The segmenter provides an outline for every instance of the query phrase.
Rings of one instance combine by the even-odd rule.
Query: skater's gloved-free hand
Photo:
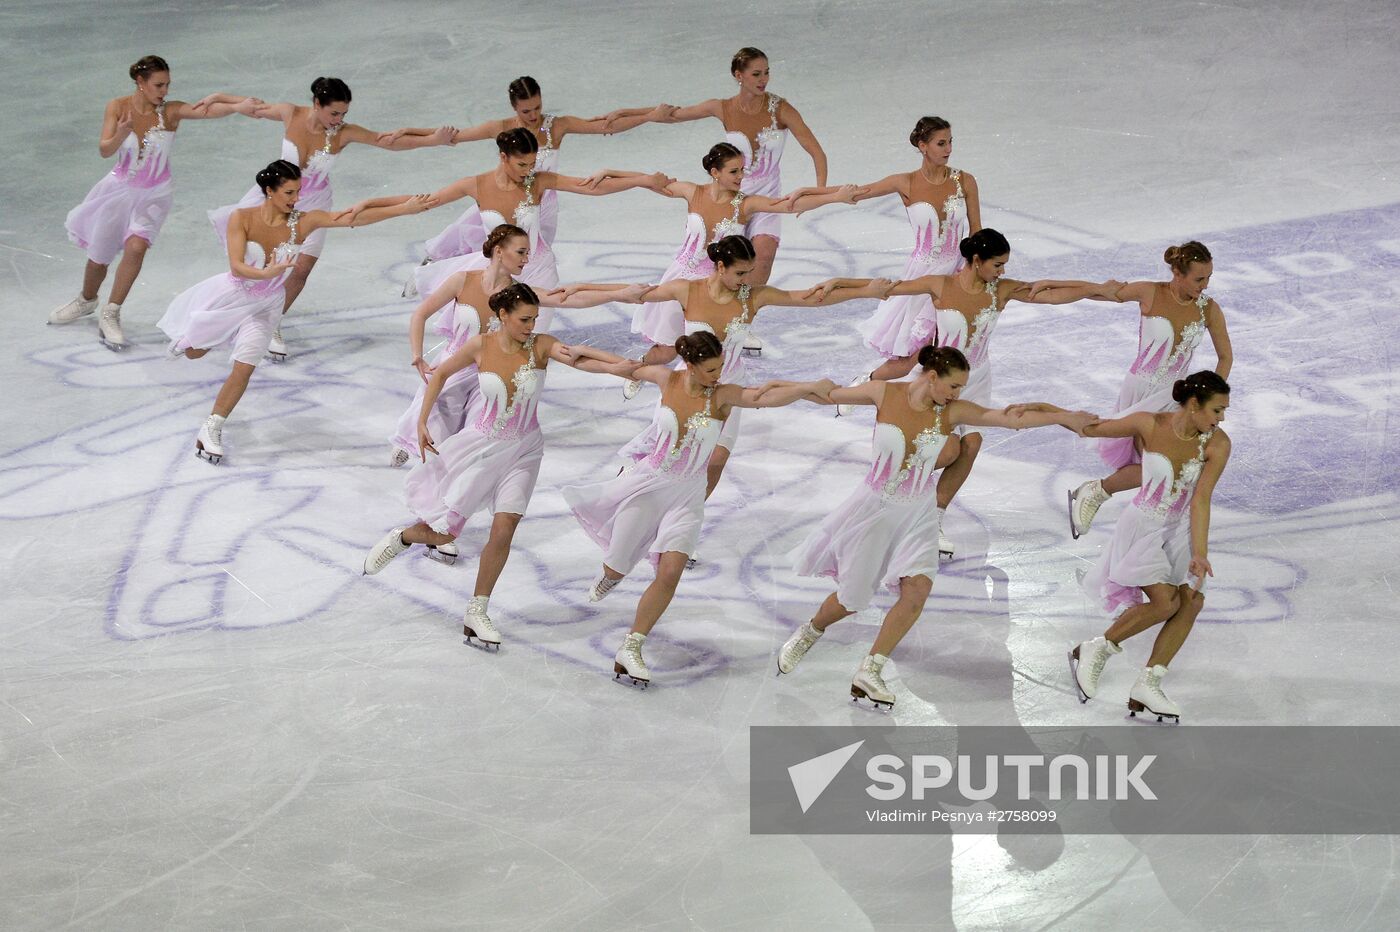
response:
[[[439,455],[425,421],[420,421],[418,428],[418,443],[420,451],[420,461],[425,463],[427,453],[431,452],[435,455]]]
[[[1188,569],[1188,575],[1196,577],[1196,583],[1193,587],[1193,592],[1199,592],[1207,575],[1213,577],[1213,570],[1208,560],[1204,554],[1193,554]]]
[[[420,356],[416,356],[410,363],[418,372],[424,384],[428,384],[430,375],[435,371],[435,367],[428,363]]]
[[[395,130],[378,134],[376,141],[376,145],[381,146],[389,146],[404,136],[406,131],[403,127]]]
[[[457,128],[452,126],[441,126],[430,135],[431,145],[456,145],[456,140]]]

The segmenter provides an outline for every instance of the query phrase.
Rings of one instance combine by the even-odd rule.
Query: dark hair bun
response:
[[[709,331],[697,331],[696,333],[680,336],[675,342],[674,347],[681,359],[688,364],[694,365],[711,358],[723,356],[723,346],[717,337]]]
[[[766,53],[754,47],[744,47],[735,53],[731,61],[731,74],[737,74],[745,69],[749,64],[758,59],[767,59]]]
[[[976,233],[963,239],[960,243],[959,248],[964,259],[970,262],[975,258],[985,260],[1010,253],[1011,247],[1004,235],[992,228],[983,228]]]
[[[541,95],[541,88],[534,78],[527,76],[521,76],[508,84],[508,92],[509,100],[512,105],[520,101]]]
[[[496,136],[496,143],[500,152],[505,155],[526,155],[537,152],[539,148],[538,141],[534,133],[522,127],[503,131]]]
[[[733,158],[743,158],[742,153],[738,148],[728,142],[722,142],[714,145],[702,159],[702,167],[707,172],[720,169]]]
[[[129,76],[133,80],[149,77],[153,73],[164,71],[169,72],[169,66],[162,57],[155,55],[146,55],[130,66],[129,71]]]
[[[738,261],[754,260],[756,256],[756,251],[751,241],[743,235],[730,235],[706,246],[706,254],[713,263],[729,266]]]
[[[528,233],[518,226],[508,223],[503,223],[496,226],[487,236],[482,247],[482,253],[487,259],[491,258],[496,249],[506,241],[517,236],[528,237]]]
[[[301,170],[296,164],[287,160],[280,159],[270,163],[255,174],[255,182],[264,194],[281,186],[285,181],[299,179],[301,175]]]
[[[489,307],[498,317],[512,310],[521,303],[538,307],[539,299],[533,289],[528,285],[522,282],[517,282],[491,295],[488,301]]]
[[[918,353],[917,361],[923,371],[933,371],[940,376],[946,376],[953,370],[966,372],[970,371],[970,366],[964,354],[954,347],[925,345]]]
[[[1206,404],[1213,395],[1230,393],[1230,388],[1227,382],[1212,370],[1201,370],[1175,382],[1172,388],[1172,398],[1177,404],[1185,406],[1193,398],[1200,405]]]
[[[1180,245],[1168,247],[1164,254],[1164,260],[1176,273],[1185,274],[1192,263],[1208,263],[1212,261],[1211,253],[1203,244],[1197,241],[1189,241]]]
[[[923,116],[917,122],[909,137],[911,145],[916,148],[921,144],[927,141],[934,133],[943,130],[951,129],[951,124],[943,118],[935,116]]]
[[[311,91],[314,101],[321,106],[327,106],[334,102],[351,103],[352,97],[348,86],[342,79],[330,77],[319,77],[311,83]]]

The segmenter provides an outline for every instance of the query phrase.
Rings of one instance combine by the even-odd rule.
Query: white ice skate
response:
[[[940,527],[938,545],[940,561],[951,561],[955,553],[953,544],[949,540],[944,534]]]
[[[363,575],[373,575],[378,573],[396,557],[412,546],[401,539],[402,532],[407,529],[403,527],[396,527],[387,533],[369,552],[365,558],[363,568]]]
[[[1077,539],[1087,532],[1098,510],[1111,496],[1103,488],[1100,480],[1093,480],[1082,484],[1075,490],[1067,493],[1070,525],[1072,539]]]
[[[212,414],[206,418],[197,436],[196,443],[196,452],[197,458],[207,459],[211,464],[218,464],[221,460],[223,454],[221,432],[225,417]]]
[[[48,319],[48,324],[64,324],[72,322],[82,317],[93,314],[97,310],[98,298],[88,300],[79,296],[52,311]]]
[[[763,344],[760,338],[750,333],[745,339],[741,351],[741,355],[747,357],[760,357],[762,353]]]
[[[589,590],[588,595],[589,601],[592,603],[600,602],[621,582],[621,578],[616,579],[601,575],[592,585]]]
[[[287,348],[279,327],[274,330],[267,351],[268,358],[274,362],[284,362],[287,357]]]
[[[633,632],[628,634],[615,656],[614,671],[614,679],[618,680],[623,676],[629,677],[631,684],[646,688],[650,680],[649,671],[641,655],[641,646],[647,635]]]
[[[624,399],[629,401],[636,397],[642,387],[642,380],[630,379],[624,382],[623,387],[623,393]]]
[[[405,283],[401,293],[401,297],[408,298],[417,297],[419,293],[416,281],[416,275],[411,273]],[[419,267],[429,265],[433,260],[430,258],[424,258],[421,262]]]
[[[470,602],[464,616],[464,635],[470,643],[474,638],[482,643],[483,648],[499,650],[501,640],[500,635],[487,613],[489,596],[474,596]]]
[[[401,467],[407,463],[411,456],[410,452],[393,446],[391,449],[390,468],[397,468]]]
[[[1111,656],[1121,652],[1121,647],[1100,636],[1077,645],[1069,651],[1068,655],[1072,681],[1083,704],[1096,696],[1100,678],[1107,660]]]
[[[863,658],[859,669],[851,684],[852,701],[858,704],[860,699],[868,699],[877,710],[882,705],[892,710],[896,697],[888,688],[882,676],[883,667],[889,659],[885,655],[871,654]]]
[[[127,347],[121,325],[120,316],[121,306],[113,303],[107,303],[102,308],[98,323],[100,342],[109,349],[120,350]]]
[[[825,632],[817,629],[809,621],[800,626],[782,647],[778,656],[777,664],[779,674],[790,674],[808,651]]]
[[[459,556],[459,551],[455,540],[441,545],[428,545],[428,557],[449,566],[454,565]]]
[[[687,571],[694,569],[700,561],[697,553],[690,555],[688,555],[684,569]]]
[[[870,381],[872,377],[872,373],[868,372],[857,377],[847,384],[847,388],[855,388]],[[849,404],[838,404],[836,407],[836,417],[849,416],[854,410],[856,406]]]
[[[1158,723],[1170,718],[1175,725],[1180,723],[1181,710],[1163,691],[1161,681],[1168,671],[1165,666],[1156,665],[1144,669],[1130,691],[1128,700],[1129,716],[1135,718],[1138,712],[1156,715]]]

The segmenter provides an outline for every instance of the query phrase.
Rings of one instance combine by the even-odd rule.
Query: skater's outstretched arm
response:
[[[1048,280],[1040,280],[1030,284],[1029,291],[1022,290],[1012,294],[1008,299],[1040,304],[1064,304],[1086,299],[1110,301],[1124,283],[1112,280],[1099,283],[1080,281]]]
[[[867,279],[860,285],[830,288],[820,286],[799,290],[788,290],[765,286],[756,288],[752,299],[755,310],[769,306],[800,307],[824,307],[850,300],[866,298],[881,298],[895,283],[886,279]]]
[[[553,172],[540,172],[535,175],[535,185],[538,190],[551,190],[593,196],[605,196],[640,187],[671,196],[665,189],[675,180],[660,172],[649,174],[637,173],[619,177],[614,176],[601,180],[560,175]]]
[[[439,204],[447,204],[465,197],[469,197],[473,200],[477,199],[478,195],[477,176],[469,176],[457,180],[434,192],[433,196]]]
[[[174,114],[175,121],[217,119],[236,113],[255,118],[256,111],[267,104],[259,98],[220,93],[213,93],[192,104],[181,101],[175,101]],[[171,109],[168,103],[167,110]]]
[[[657,122],[672,123],[689,122],[706,118],[714,118],[723,121],[722,102],[719,98],[713,98],[693,105],[682,107],[675,107],[665,104],[659,104],[657,109],[662,111],[661,115]],[[610,122],[623,111],[615,111],[608,116]]]
[[[1090,412],[1069,411],[1047,403],[1035,403],[1010,406],[1003,410],[989,409],[966,400],[955,400],[946,407],[947,417],[950,426],[962,425],[976,427],[1001,428],[1016,430],[1056,425],[1062,426],[1078,434],[1091,424],[1098,423],[1098,417]]]
[[[861,193],[854,199],[858,202],[895,194],[899,194],[906,201],[910,199],[910,173],[900,172],[888,176],[875,182],[860,186]],[[803,194],[808,193],[810,189],[801,189],[795,194]]]
[[[348,124],[342,128],[341,137],[347,145],[351,143],[359,143],[393,151],[405,151],[419,148],[444,145],[452,145],[457,131],[455,127],[445,126],[434,128],[415,128],[407,127],[388,132],[376,132],[355,124]]]
[[[536,338],[537,345],[544,343],[543,349],[548,358],[584,372],[627,376],[637,368],[637,362],[595,347],[579,344],[566,344],[551,336],[543,335]]]
[[[595,307],[607,303],[622,303],[633,304],[642,303],[642,297],[653,288],[650,284],[600,284],[591,286],[571,285],[539,296],[539,306],[546,307],[579,309]]]
[[[344,211],[334,212],[312,210],[302,215],[301,226],[303,237],[316,229],[327,228],[345,228],[365,226],[396,217],[420,213],[438,206],[436,195],[418,194],[369,199],[359,203]]]
[[[1118,438],[1134,437],[1145,444],[1154,426],[1154,415],[1146,412],[1140,412],[1120,418],[1104,420],[1084,428],[1083,436],[1095,438],[1113,437]]]
[[[745,218],[757,213],[775,213],[800,214],[824,206],[838,203],[855,204],[865,189],[854,185],[844,185],[837,187],[824,187],[808,193],[786,196],[781,199],[774,199],[756,195],[750,195],[745,198],[741,206],[741,216]]]
[[[666,104],[660,104],[651,108],[629,108],[616,110],[606,115],[587,119],[575,116],[563,115],[556,117],[553,126],[557,140],[570,133],[593,135],[604,134],[610,135],[621,133],[649,122],[662,122],[675,108]]]
[[[815,381],[797,382],[776,381],[757,387],[743,387],[732,384],[722,384],[715,390],[714,401],[724,407],[757,408],[783,407],[804,399],[825,399],[836,386],[831,380],[824,379]]]
[[[827,404],[857,406],[878,406],[882,401],[886,386],[884,381],[873,380],[854,387],[838,387],[828,393],[821,399],[810,399],[820,404]]]
[[[457,129],[453,135],[452,144],[490,139],[494,140],[498,134],[510,128],[508,119],[493,119],[465,128]]]

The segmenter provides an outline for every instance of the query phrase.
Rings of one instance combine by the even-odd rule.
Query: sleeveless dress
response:
[[[738,193],[726,204],[716,204],[702,186],[693,201],[687,201],[688,212],[683,243],[658,283],[663,283],[679,278],[694,280],[706,278],[715,270],[706,252],[706,246],[726,236],[745,234],[745,226],[739,220],[744,193]],[[634,313],[631,331],[640,334],[655,345],[671,345],[684,331],[684,312],[678,301],[667,301],[641,303]]]
[[[797,575],[835,579],[838,601],[850,611],[866,609],[881,587],[897,592],[900,578],[921,575],[934,579],[939,569],[939,521],[936,503],[937,459],[949,435],[942,406],[919,412],[909,404],[908,383],[892,382],[886,385],[884,399],[876,414],[871,465],[862,484],[821,523],[792,554]]]
[[[666,551],[695,555],[704,516],[707,465],[720,436],[723,422],[712,411],[713,388],[696,400],[686,391],[687,373],[675,372],[664,387],[648,434],[654,438],[649,451],[617,476],[598,483],[566,487],[561,492],[582,528],[604,551],[604,564],[626,575],[646,555],[654,565]]]
[[[1188,322],[1178,333],[1172,321],[1166,317],[1149,313],[1141,316],[1138,354],[1122,384],[1117,406],[1111,417],[1118,418],[1139,412],[1158,413],[1172,410],[1175,406],[1171,393],[1173,383],[1188,372],[1194,353],[1206,334],[1206,315],[1209,299],[1204,293],[1194,302],[1199,319]],[[1132,438],[1123,438],[1102,438],[1098,443],[1098,453],[1105,464],[1114,470],[1143,461]],[[1165,285],[1159,283],[1155,286],[1151,311],[1164,296]]]
[[[526,231],[529,238],[530,257],[517,279],[538,290],[550,290],[558,286],[559,279],[555,257],[546,238],[542,234],[543,215],[541,205],[535,200],[533,187],[536,175],[532,172],[524,180],[525,196],[514,210],[510,222]],[[419,295],[428,295],[456,272],[481,270],[487,268],[490,260],[483,255],[479,244],[473,252],[420,266],[414,272],[414,280]],[[481,209],[478,205],[475,209],[487,233],[506,221],[503,215],[493,209]],[[552,323],[554,309],[541,307],[534,332],[547,334]]]
[[[729,320],[722,335],[715,332],[712,326],[704,321],[685,318],[683,331],[688,335],[703,331],[711,333],[720,338],[723,348],[720,382],[741,385],[747,384],[748,365],[742,350],[749,333],[753,316],[750,304],[751,288],[744,284],[734,299],[741,312]],[[654,422],[619,450],[618,456],[635,461],[645,457],[653,450],[656,440]],[[732,452],[739,434],[742,408],[731,408],[716,444]],[[712,308],[725,306],[716,304],[709,296],[704,279],[690,283],[687,305],[696,316],[704,302]],[[684,369],[685,364],[678,359],[674,366],[679,370]]]
[[[155,108],[157,122],[139,140],[133,132],[119,144],[116,166],[90,189],[84,200],[67,214],[65,228],[70,241],[86,251],[89,261],[107,266],[120,255],[128,238],[138,236],[152,244],[167,218],[173,202],[173,185],[169,159],[175,132],[165,128],[163,104]]]
[[[477,390],[478,372],[476,365],[469,365],[458,371],[445,381],[428,419],[429,432],[437,445],[462,429],[466,422],[468,407]],[[461,298],[461,294],[440,311],[433,333],[450,338],[430,362],[436,367],[458,351],[469,339],[482,333],[481,324],[484,309],[479,309]],[[389,438],[391,444],[415,457],[419,455],[417,427],[427,386],[419,379],[414,399],[398,420],[394,433]],[[490,324],[487,332],[494,332],[499,326],[489,312]]]
[[[332,211],[332,189],[330,183],[330,173],[339,155],[331,151],[334,141],[340,130],[339,126],[326,129],[323,147],[313,152],[302,169],[300,194],[295,207],[301,214],[311,210]],[[226,243],[228,221],[234,210],[259,206],[266,197],[255,183],[236,205],[229,205],[207,212],[221,243]],[[310,234],[300,250],[301,255],[320,257],[328,230],[323,227]],[[300,165],[301,154],[296,143],[284,136],[281,143],[281,159]]]
[[[264,281],[241,278],[230,271],[212,276],[184,291],[173,300],[157,325],[171,340],[169,351],[173,356],[188,349],[208,349],[232,343],[231,361],[257,366],[263,358],[280,319],[285,295],[284,284],[290,270],[285,270],[278,277]],[[293,210],[288,216],[289,239],[274,249],[273,260],[279,262],[294,260],[301,248],[297,243],[299,211]],[[251,241],[246,244],[245,263],[260,268],[266,267],[267,257],[262,245]]]
[[[1144,600],[1142,586],[1163,583],[1180,586],[1188,581],[1191,556],[1191,521],[1188,507],[1203,465],[1206,447],[1213,431],[1200,435],[1195,455],[1177,470],[1169,456],[1150,450],[1142,456],[1142,478],[1139,491],[1129,507],[1124,509],[1118,521],[1112,538],[1096,565],[1082,580],[1085,591],[1113,617]]]
[[[955,188],[943,203],[941,220],[933,204],[932,185],[928,185],[921,172],[914,173],[916,178],[925,181],[925,191],[911,191],[912,201],[905,207],[909,222],[914,232],[915,242],[902,276],[904,280],[933,275],[952,275],[965,264],[959,247],[969,230],[967,206],[958,170],[950,170],[949,177]],[[912,337],[915,322],[932,314],[932,303],[929,294],[891,296],[881,301],[870,318],[861,325],[860,331],[867,345],[886,358],[906,357],[915,354],[923,344]]]
[[[438,445],[439,453],[414,466],[405,480],[406,497],[413,513],[436,532],[458,536],[471,516],[483,508],[492,513],[524,514],[534,490],[545,446],[536,413],[546,371],[535,365],[533,334],[518,353],[507,355],[500,350],[495,339],[485,339],[478,363],[478,387],[470,402],[464,428]]]
[[[947,346],[960,350],[966,357],[970,367],[968,381],[959,398],[987,407],[991,405],[992,377],[989,355],[990,338],[1003,309],[998,302],[999,279],[985,284],[986,299],[968,293],[950,276],[945,281],[940,301],[950,307],[942,307],[930,302],[930,313],[922,313],[914,325],[912,333],[916,348],[931,342],[935,346]]]
[[[486,237],[497,223],[488,223],[478,205],[473,202],[461,215],[436,236],[425,242],[427,257],[435,262],[460,256],[479,254]],[[540,215],[540,237],[552,246],[556,234],[558,210],[558,191],[551,190],[542,193],[539,199]],[[559,152],[552,137],[552,124],[557,116],[545,113],[540,130],[545,136],[545,144],[537,152],[536,171],[558,172]]]
[[[780,162],[789,131],[778,126],[778,112],[783,98],[768,93],[768,125],[756,133],[758,148],[755,153],[747,132],[729,129],[729,120],[724,120],[726,130],[725,141],[735,146],[744,155],[745,175],[740,189],[742,193],[765,196],[777,199],[782,197]],[[752,238],[763,235],[779,239],[781,234],[782,215],[764,213],[756,215],[748,222],[746,235]]]

